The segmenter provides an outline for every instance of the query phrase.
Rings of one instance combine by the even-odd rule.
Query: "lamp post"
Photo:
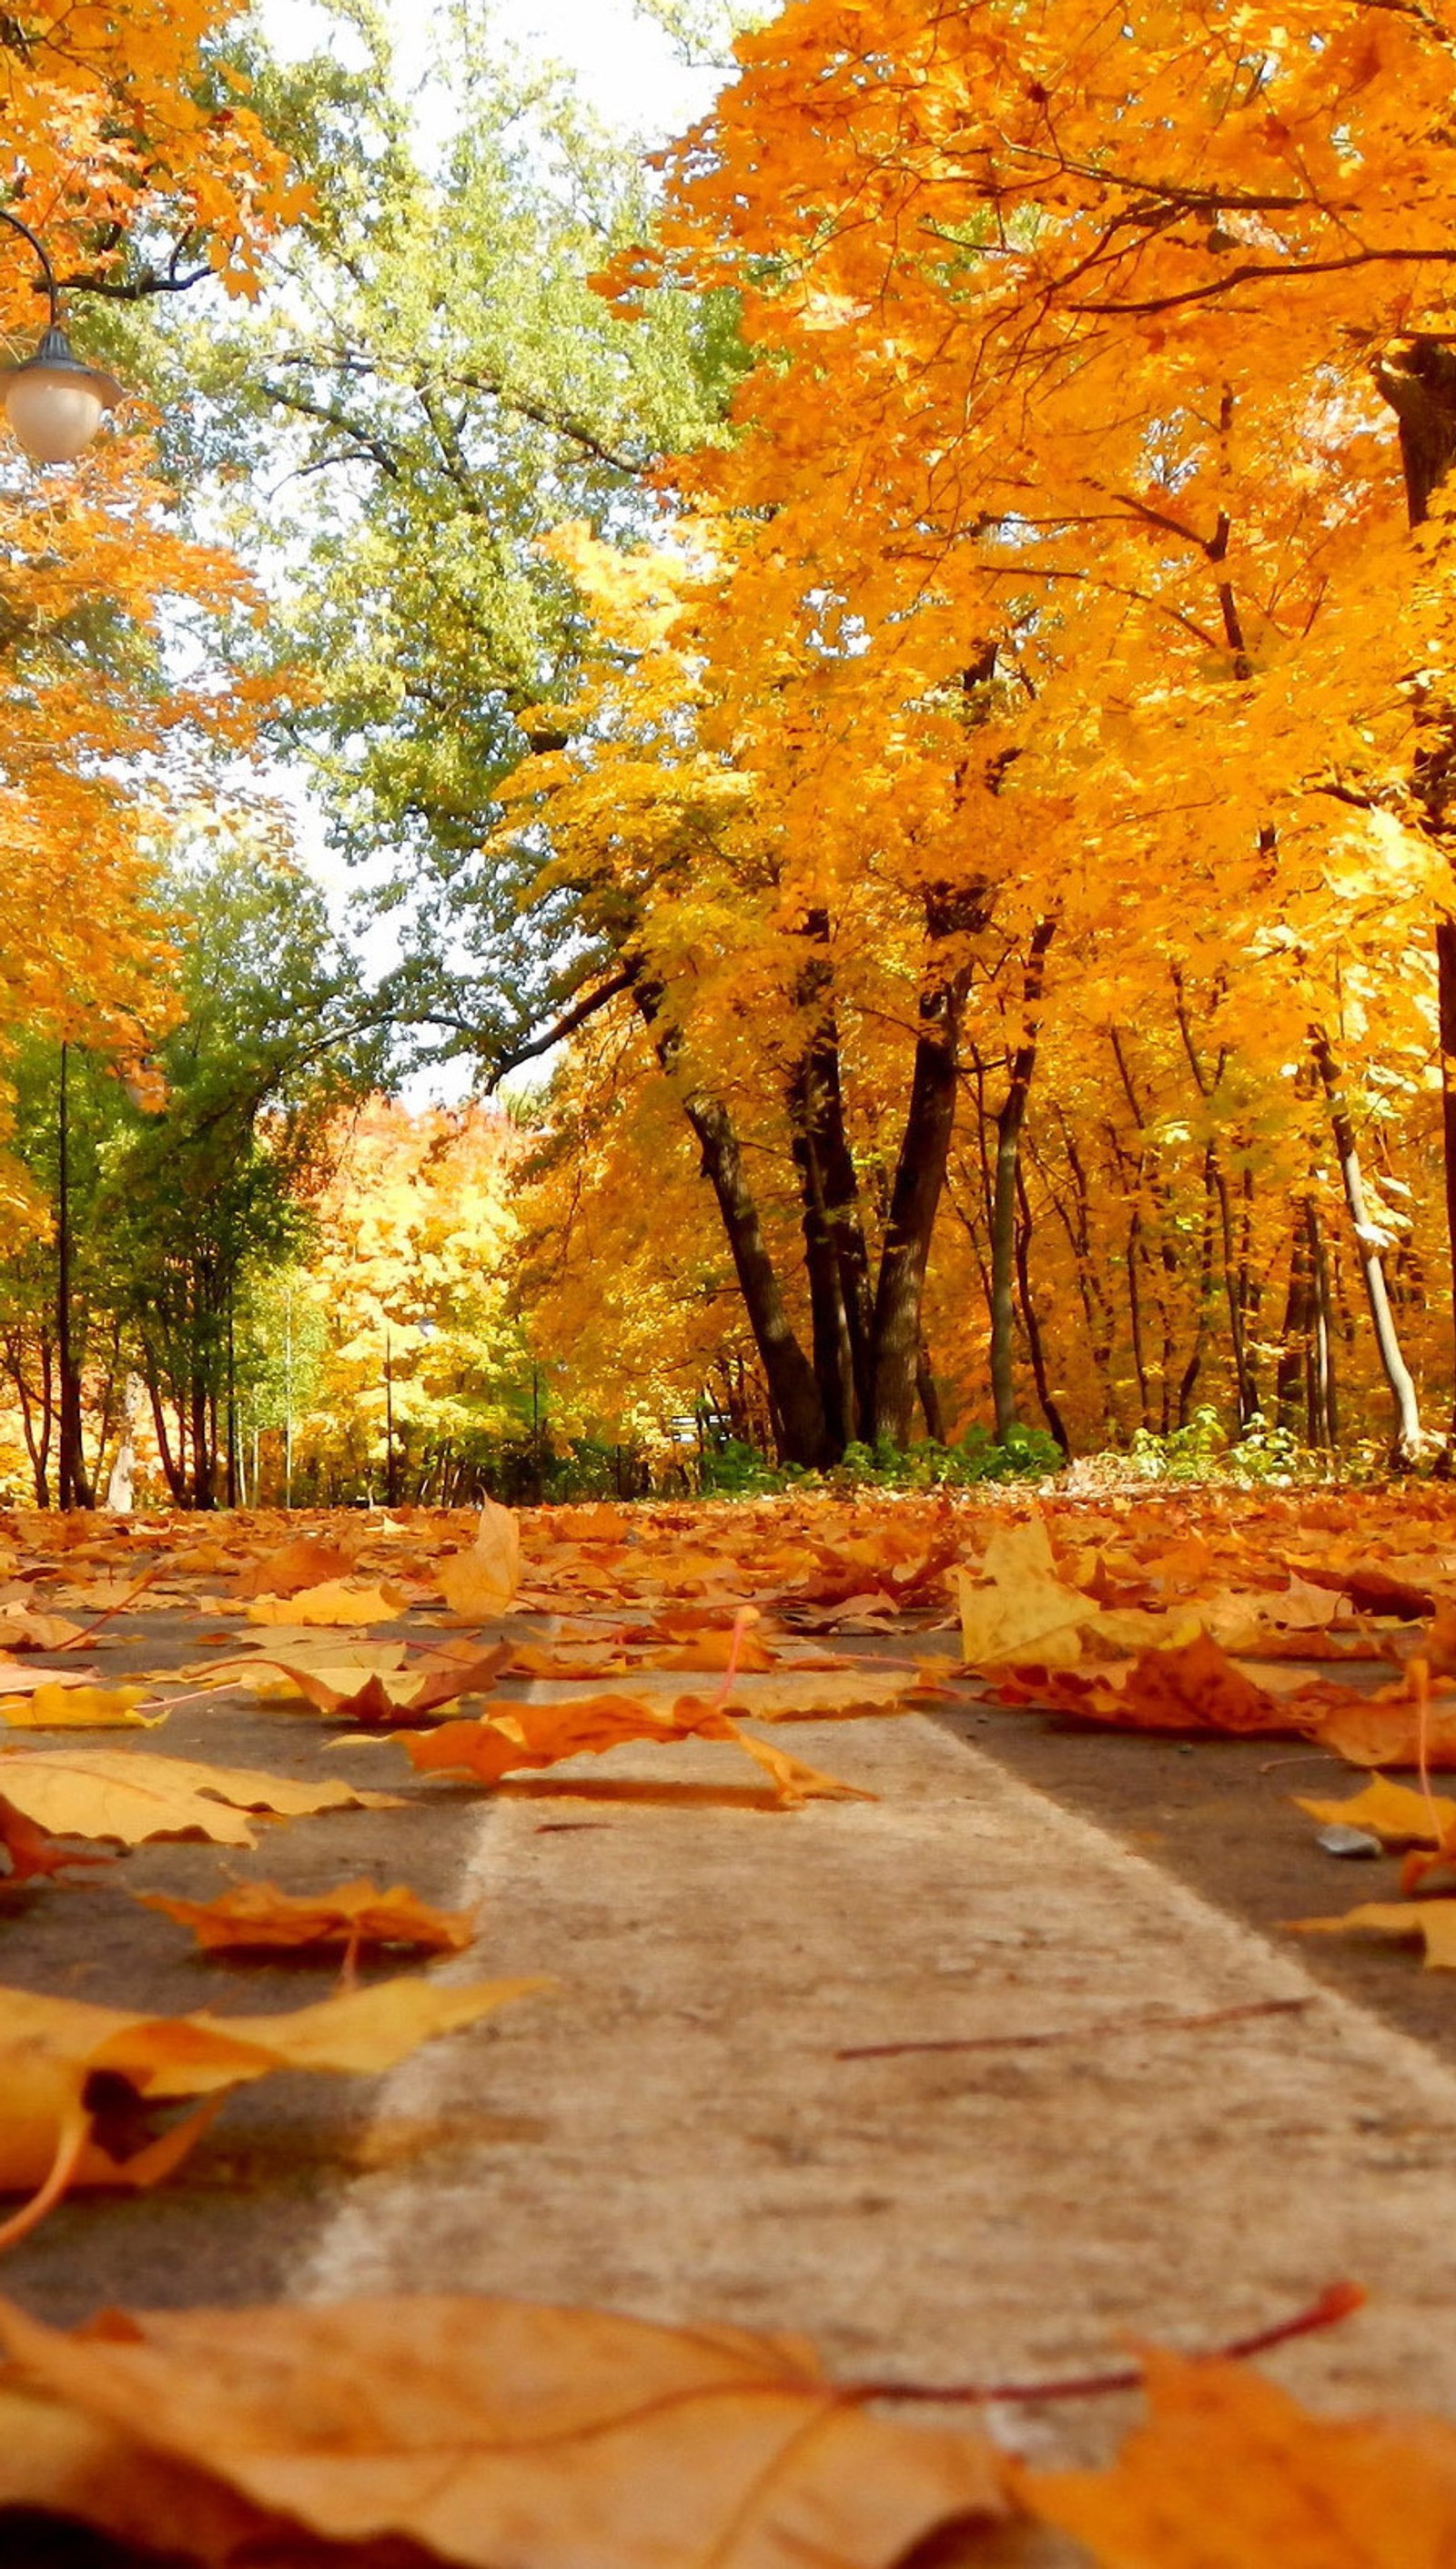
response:
[[[22,361],[0,368],[0,405],[18,442],[33,459],[46,464],[74,461],[93,440],[104,413],[123,397],[123,387],[110,375],[86,365],[73,352],[62,324],[60,290],[48,253],[35,233],[16,215],[0,205],[0,220],[20,234],[37,254],[49,299],[49,322],[35,351]]]

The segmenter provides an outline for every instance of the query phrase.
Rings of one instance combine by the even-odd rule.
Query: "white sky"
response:
[[[717,83],[712,73],[683,65],[666,35],[627,0],[494,0],[489,13],[507,48],[528,55],[541,54],[560,63],[576,76],[588,102],[603,120],[652,147],[688,126],[709,105]],[[386,0],[403,87],[412,89],[431,68],[437,31],[447,15],[439,0]],[[338,38],[337,24],[310,0],[255,0],[256,13],[271,46],[282,55],[297,57]]]
[[[575,75],[587,103],[601,119],[650,150],[690,126],[710,105],[722,75],[684,65],[665,34],[626,0],[493,0],[490,14],[507,50],[549,57]],[[318,878],[339,920],[362,879],[332,854],[303,769],[276,767],[271,781],[296,818],[296,854]],[[347,34],[312,0],[253,0],[268,44],[284,58],[298,58],[333,42],[347,44]],[[385,0],[395,37],[401,87],[408,95],[426,79],[434,59],[436,30],[448,19],[443,0]],[[410,1103],[423,1104],[433,1097],[458,1098],[470,1085],[463,1066],[452,1065],[407,1084]],[[393,922],[385,919],[363,941],[371,971],[384,970],[399,954]],[[442,111],[425,96],[420,105],[421,135],[427,146]]]

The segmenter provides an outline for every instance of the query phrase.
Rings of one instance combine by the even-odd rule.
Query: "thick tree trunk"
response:
[[[1378,1236],[1370,1222],[1364,1195],[1357,1145],[1327,1036],[1317,1027],[1311,1030],[1311,1049],[1329,1105],[1332,1132],[1379,1357],[1395,1411],[1394,1455],[1399,1462],[1410,1463],[1420,1458],[1422,1437],[1416,1392],[1401,1352],[1386,1289]]]
[[[996,1150],[990,1221],[991,1276],[989,1364],[997,1441],[1002,1441],[1018,1420],[1014,1375],[1015,1279],[1020,1142],[1038,1049],[1039,1017],[1046,953],[1057,928],[1055,918],[1042,918],[1033,926],[1023,973],[1024,1034],[1009,1063],[1007,1092],[996,1119]]]

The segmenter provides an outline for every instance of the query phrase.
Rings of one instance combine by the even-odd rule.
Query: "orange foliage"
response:
[[[672,1081],[712,1081],[752,1153],[770,1250],[793,1269],[807,1109],[795,1083],[815,1033],[835,1046],[873,1250],[885,1241],[867,1172],[894,1168],[916,1034],[937,1026],[966,1075],[933,1274],[921,1304],[955,1412],[984,1397],[996,1130],[1017,1052],[1032,1044],[1018,1363],[1040,1310],[1046,1390],[1080,1439],[1176,1425],[1212,1390],[1272,1409],[1271,1355],[1291,1343],[1300,1426],[1318,1260],[1327,1339],[1361,1290],[1310,1028],[1326,1032],[1367,1145],[1367,1218],[1392,1265],[1413,1360],[1449,1381],[1449,1288],[1431,1282],[1441,1215],[1432,923],[1453,898],[1425,752],[1444,736],[1452,519],[1440,494],[1412,539],[1401,444],[1449,458],[1456,406],[1444,334],[1456,229],[1448,100],[1456,38],[1439,11],[1256,9],[1234,21],[1142,0],[1117,35],[1085,5],[1030,22],[1006,0],[949,14],[929,0],[796,0],[737,47],[740,69],[701,128],[672,151],[662,237],[607,280],[623,304],[664,275],[738,290],[754,365],[735,398],[736,437],[664,470],[678,513],[671,539],[627,561],[569,530],[560,542],[603,642],[568,748],[522,771],[523,824],[549,825],[559,881],[590,882],[686,1038]],[[639,1086],[663,1066],[620,1003]],[[804,1278],[790,1284],[791,1317],[808,1336]],[[638,1165],[664,1166],[649,1128]]]

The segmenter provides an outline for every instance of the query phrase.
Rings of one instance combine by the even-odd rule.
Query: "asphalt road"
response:
[[[255,1853],[174,1841],[134,1851],[112,1867],[64,1886],[0,1887],[0,1975],[12,1985],[151,2012],[283,2010],[329,1994],[335,1975],[327,1963],[203,1961],[173,1922],[136,1904],[132,1894],[156,1889],[204,1900],[239,1880],[272,1880],[290,1892],[317,1891],[359,1874],[408,1883],[425,1900],[450,1906],[484,1814],[479,1792],[415,1778],[390,1746],[330,1747],[330,1728],[313,1713],[256,1709],[250,1697],[233,1693],[183,1705],[148,1746],[285,1774],[326,1774],[408,1795],[402,1809],[332,1813],[276,1827],[260,1822]],[[1296,1741],[1181,1741],[1086,1730],[1045,1715],[972,1704],[935,1716],[949,1734],[962,1737],[1293,1953],[1312,1972],[1448,2059],[1456,2058],[1456,1993],[1446,1976],[1422,1972],[1415,1949],[1348,1939],[1285,1939],[1278,1922],[1388,1895],[1395,1862],[1337,1862],[1314,1848],[1314,1824],[1288,1798],[1296,1791],[1342,1796],[1360,1780],[1346,1766]],[[6,2258],[2,2286],[37,2314],[68,2323],[112,2302],[240,2302],[282,2295],[349,2177],[374,2163],[370,2082],[281,2073],[237,2093],[192,2158],[164,2188],[149,2194],[73,2198]],[[197,1657],[196,1620],[138,1613],[103,1660],[107,1679]],[[494,1973],[488,1919],[477,1957],[482,1978]],[[948,1637],[916,1635],[914,1648],[951,1647]],[[875,1659],[906,1645],[854,1645]]]

